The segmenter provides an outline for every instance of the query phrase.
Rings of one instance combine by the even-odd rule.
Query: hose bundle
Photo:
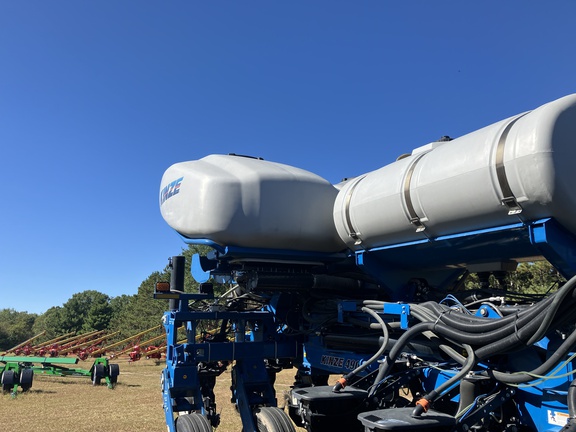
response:
[[[555,293],[543,300],[529,307],[518,308],[515,313],[496,319],[474,316],[435,302],[410,305],[411,315],[420,322],[413,326],[398,339],[381,365],[375,383],[384,379],[397,358],[403,351],[410,340],[426,332],[430,332],[448,343],[460,347],[470,346],[477,361],[483,361],[495,356],[509,353],[523,349],[532,345],[543,338],[548,332],[576,322],[576,276],[565,284]],[[535,375],[544,375],[552,370],[576,345],[576,330],[574,330],[554,353],[541,365],[533,371],[522,373],[509,373],[492,370],[484,372],[497,380],[510,384],[516,384],[532,381]],[[376,301],[366,301],[364,306],[374,309],[381,309],[383,303]]]

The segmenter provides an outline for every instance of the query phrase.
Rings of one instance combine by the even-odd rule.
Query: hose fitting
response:
[[[412,413],[412,417],[420,417],[422,413],[423,413],[427,412],[430,406],[430,401],[425,398],[421,398],[416,402],[416,406],[413,411]]]
[[[332,390],[332,391],[336,393],[345,388],[347,384],[347,378],[343,376],[343,377],[340,378],[334,386]]]

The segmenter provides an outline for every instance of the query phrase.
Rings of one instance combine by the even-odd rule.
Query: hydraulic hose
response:
[[[484,359],[520,348],[530,346],[544,336],[551,327],[567,321],[573,321],[576,278],[575,276],[565,284],[554,294],[530,307],[499,319],[492,319],[452,313],[452,309],[433,302],[411,305],[411,311],[418,320],[427,320],[415,325],[403,334],[394,345],[380,367],[376,378],[368,396],[373,396],[379,384],[388,374],[397,357],[412,338],[426,331],[431,332],[461,346],[474,346],[478,347],[473,355],[474,359]],[[545,375],[576,345],[576,329],[547,361],[530,373],[511,374],[491,370],[485,373],[500,381],[513,384],[532,381],[534,375]],[[380,307],[382,302],[369,301],[364,303],[370,307]]]
[[[538,330],[526,344],[531,345],[539,340],[544,336],[551,324],[553,319],[556,315],[557,310],[559,309],[568,293],[571,291],[576,284],[576,277],[573,277],[558,291],[555,294],[557,295],[551,296],[553,299],[551,306],[550,304],[550,309],[546,315]]]
[[[566,424],[560,431],[561,432],[576,432],[576,420],[571,418],[569,418],[567,423]]]
[[[485,371],[483,374],[490,376],[499,381],[509,384],[520,384],[535,380],[534,376],[541,376],[545,375],[553,369],[576,345],[576,330],[574,330],[555,352],[541,365],[537,368],[527,373],[506,373],[493,370]]]
[[[482,317],[471,315],[464,315],[448,308],[441,309],[435,306],[438,319],[455,328],[469,331],[473,333],[482,333],[494,331],[503,326],[510,325],[515,321],[526,316],[537,315],[542,311],[546,309],[546,304],[540,303],[525,311],[512,315],[497,319]]]
[[[461,343],[469,341],[475,345],[485,345],[499,340],[514,333],[520,327],[531,322],[534,326],[534,320],[541,321],[544,317],[539,317],[526,316],[517,322],[514,321],[515,317],[507,320],[497,320],[486,318],[474,317],[478,320],[488,320],[491,326],[491,330],[480,333],[477,330],[477,324],[458,322],[459,314],[455,314],[455,320],[448,321],[447,317],[451,315],[452,310],[448,308],[443,310],[440,314],[435,314],[429,309],[421,307],[421,305],[411,305],[411,315],[421,322],[441,322],[454,332],[451,337],[455,338]]]
[[[520,312],[497,319],[488,318],[471,315],[465,315],[451,312],[455,312],[449,308],[443,307],[436,303],[426,303],[422,305],[423,307],[433,309],[436,315],[435,319],[438,319],[451,327],[462,330],[468,331],[472,333],[483,333],[492,332],[502,327],[509,325],[513,325],[516,320],[523,319],[533,320],[536,317],[544,318],[539,315],[549,306],[552,300],[550,297],[533,306]]]
[[[427,411],[430,405],[435,401],[448,389],[458,382],[468,374],[476,364],[476,360],[473,349],[469,345],[465,344],[462,346],[466,349],[468,356],[465,363],[459,372],[416,402],[416,406],[412,413],[412,417],[419,417],[422,413]]]
[[[466,362],[467,358],[461,355],[455,350],[450,346],[445,344],[441,344],[437,347],[455,361],[461,364],[462,365]]]
[[[422,305],[434,309],[439,315],[437,319],[457,333],[450,332],[452,338],[460,342],[464,342],[462,337],[467,332],[470,344],[482,346],[476,353],[479,358],[486,358],[492,355],[531,345],[542,338],[552,325],[568,319],[565,315],[572,316],[574,313],[573,302],[564,301],[570,292],[574,297],[574,287],[576,283],[576,278],[572,278],[558,292],[531,308],[497,320],[476,317],[472,318],[467,315],[450,314],[450,309],[442,309],[441,306],[430,302]],[[491,329],[487,332],[478,333],[479,329],[486,330]],[[558,317],[558,311],[566,311]],[[449,336],[445,332],[441,332],[446,336]]]
[[[507,337],[478,349],[476,353],[479,359],[487,358],[493,355],[506,353],[521,347],[529,346],[541,339],[553,324],[556,326],[560,321],[564,321],[567,317],[561,316],[554,320],[557,316],[558,306],[562,303],[555,303],[553,311],[546,311],[546,318],[551,317],[550,319],[545,319],[547,323],[536,321],[532,322],[521,328],[517,329],[514,333]],[[563,309],[567,307],[573,308],[573,305],[564,305]],[[566,298],[563,294],[560,298]],[[574,312],[568,315],[573,316]],[[574,277],[570,282],[574,282]]]
[[[385,378],[398,356],[413,337],[426,331],[430,331],[435,335],[437,329],[442,326],[435,323],[425,322],[427,323],[421,323],[414,326],[403,334],[394,345],[385,359],[380,366],[377,376],[374,381],[374,383],[369,392],[367,397],[372,397],[377,389],[378,383]],[[471,347],[467,344],[463,344],[469,355],[468,360],[472,357],[474,361],[470,368],[474,367],[476,357]],[[461,355],[455,358],[455,360],[462,364],[464,359]],[[449,347],[444,346],[445,353]]]
[[[528,339],[532,337],[541,325],[541,321],[533,321],[516,330],[506,337],[498,339],[495,341],[492,340],[476,350],[476,354],[479,359],[485,359],[494,355],[513,351],[521,347],[525,347],[529,346]]]
[[[493,331],[502,324],[528,316],[532,318],[536,316],[540,317],[543,310],[546,310],[546,314],[542,314],[542,322],[540,327],[528,342],[529,346],[530,345],[541,339],[544,335],[555,317],[560,307],[567,309],[567,303],[573,304],[574,300],[576,281],[576,277],[573,277],[560,288],[557,292],[527,309],[522,310],[498,320],[487,319],[478,317],[464,315],[446,314],[442,317],[442,311],[437,311],[441,306],[432,302],[426,303],[422,306],[434,308],[440,315],[440,319],[447,324],[456,328],[467,323],[475,325],[468,331],[475,332]],[[572,292],[572,299],[568,302],[563,301]]]
[[[503,340],[501,332],[476,334],[460,331],[452,328],[440,322],[436,323],[428,323],[432,331],[460,344],[466,343],[475,346],[491,346],[499,343]],[[508,339],[512,338],[512,342],[522,342],[521,336],[524,336],[525,333],[531,334],[537,328],[540,323],[537,321],[532,321],[527,324],[516,332],[512,331],[506,340],[508,344],[512,343]],[[476,350],[477,358],[484,358],[488,356],[481,357],[480,352]],[[498,352],[495,350],[490,350],[490,356]],[[508,346],[504,346],[503,348],[508,348]]]
[[[378,323],[368,322],[357,319],[351,317],[347,317],[346,322],[353,324],[356,326],[361,327],[367,328],[375,330],[380,330],[382,326]],[[396,328],[400,328],[400,323],[398,322],[390,322],[385,324],[392,329]]]
[[[447,326],[450,331],[449,337],[461,343],[469,343],[473,345],[480,346],[498,342],[508,336],[512,335],[524,326],[529,324],[534,331],[536,324],[540,325],[544,319],[543,311],[545,310],[546,304],[539,304],[527,313],[519,314],[516,316],[511,316],[501,319],[494,319],[478,317],[456,313],[451,308],[443,308],[439,305],[435,303],[429,302],[430,303],[419,305],[411,305],[411,314],[417,319],[422,322],[439,322]],[[479,329],[483,330],[481,333]]]
[[[576,418],[576,379],[571,382],[567,394],[567,404],[570,418],[572,419]]]
[[[383,354],[388,345],[389,339],[389,333],[386,324],[380,316],[375,312],[368,308],[364,307],[360,310],[372,316],[380,325],[382,329],[384,338],[383,342],[377,352],[369,359],[361,364],[356,368],[352,371],[340,379],[333,388],[334,393],[339,391],[346,386],[348,381],[353,377],[365,369],[370,365],[380,358]]]
[[[424,322],[416,325],[404,333],[393,346],[388,355],[380,366],[378,373],[373,386],[369,393],[369,397],[373,395],[377,388],[377,384],[387,376],[390,369],[398,356],[402,351],[407,343],[415,336],[427,330],[451,340],[459,341],[461,345],[473,345],[462,338],[461,332],[457,332],[440,323],[428,322]],[[542,365],[531,373],[540,375],[544,375],[560,361],[572,347],[576,342],[576,329],[554,354]],[[525,374],[507,374],[494,371],[487,372],[494,375],[495,379],[505,382],[516,383],[526,382],[533,379],[531,375]],[[479,359],[486,358],[499,352],[491,345],[476,350],[475,358]],[[523,329],[530,335],[529,330],[536,329],[541,323],[535,322]],[[510,341],[505,341],[502,349],[509,349],[511,344]],[[523,335],[518,335],[519,342],[511,345],[517,346]],[[484,355],[484,357],[480,357],[480,353]]]
[[[565,426],[561,430],[561,432],[576,432],[576,380],[571,382],[568,390],[567,395],[568,402],[567,402],[569,413],[569,418]]]
[[[384,379],[388,374],[388,372],[406,344],[410,341],[411,338],[425,331],[430,330],[434,323],[419,323],[405,332],[394,345],[379,367],[379,370],[374,382],[368,394],[368,398],[372,397],[377,389],[378,383]]]
[[[470,315],[465,315],[458,313],[451,308],[445,307],[433,302],[411,305],[411,315],[421,322],[441,322],[454,331],[459,332],[460,336],[456,336],[460,342],[473,341],[472,345],[485,345],[502,339],[512,334],[525,325],[528,324],[534,325],[534,321],[540,323],[544,318],[543,312],[546,308],[547,304],[543,302],[537,305],[529,311],[497,320],[489,318],[477,317]],[[381,308],[383,303],[372,302],[371,307],[376,307]]]

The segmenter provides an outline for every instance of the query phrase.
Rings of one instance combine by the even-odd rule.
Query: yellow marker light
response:
[[[168,282],[156,282],[155,287],[155,291],[158,292],[169,292],[170,290],[170,283]]]

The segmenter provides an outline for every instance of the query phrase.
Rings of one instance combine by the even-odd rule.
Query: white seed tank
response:
[[[338,191],[330,182],[308,171],[282,164],[246,157],[231,155],[210,155],[199,160],[174,164],[166,171],[161,182],[160,199],[161,214],[168,224],[180,234],[193,239],[207,239],[222,245],[258,248],[286,249],[325,252],[333,252],[345,249],[345,245],[338,236],[332,217],[333,207]]]
[[[349,248],[359,250],[507,225],[521,221],[533,221],[546,217],[553,217],[572,233],[576,233],[576,95],[569,95],[533,110],[499,122],[451,141],[432,143],[414,150],[411,155],[335,187],[326,180],[310,172],[282,164],[232,155],[211,155],[196,161],[178,163],[168,169],[162,179],[160,195],[161,214],[168,224],[182,235],[194,239],[207,239],[222,245],[327,252],[336,252]]]
[[[340,237],[352,249],[366,249],[445,235],[495,227],[522,221],[532,221],[545,217],[553,217],[572,233],[576,233],[576,95],[570,95],[528,112],[499,122],[451,141],[433,143],[413,151],[411,155],[382,168],[351,180],[343,186],[337,197],[334,209],[334,220]]]

